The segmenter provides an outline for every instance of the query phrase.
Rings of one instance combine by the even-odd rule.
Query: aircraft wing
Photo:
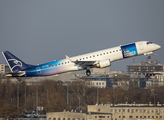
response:
[[[96,59],[95,61],[79,61],[77,60],[75,61],[70,58],[66,55],[66,59],[70,60],[69,61],[74,63],[78,65],[83,67],[92,66],[96,64],[97,63]]]

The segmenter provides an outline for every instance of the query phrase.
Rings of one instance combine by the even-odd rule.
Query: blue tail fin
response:
[[[11,71],[13,72],[17,72],[22,70],[28,68],[28,66],[30,65],[26,64],[18,58],[8,51],[4,51],[6,52],[2,52],[3,55],[6,61],[9,66]]]

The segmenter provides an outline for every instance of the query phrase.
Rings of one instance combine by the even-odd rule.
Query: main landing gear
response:
[[[148,56],[148,59],[151,59],[151,56]]]
[[[151,59],[151,56],[146,56],[146,61],[148,61],[148,59]]]
[[[90,70],[86,70],[86,75],[88,76],[92,75],[91,74]]]

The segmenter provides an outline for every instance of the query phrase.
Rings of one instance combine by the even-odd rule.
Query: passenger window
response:
[[[95,55],[92,56],[95,57]]]
[[[118,50],[115,51],[118,52]]]
[[[44,67],[43,68],[44,70]]]
[[[115,52],[114,50],[113,52]]]
[[[90,57],[91,59],[91,56]]]
[[[54,65],[57,66],[57,65],[58,64]]]
[[[105,53],[104,54],[105,56]]]
[[[99,56],[98,54],[97,56]]]
[[[107,53],[108,55],[108,52]]]
[[[66,62],[65,63],[66,65]]]
[[[60,64],[59,63],[59,65],[60,65]]]
[[[81,59],[80,58],[80,60],[81,60]]]
[[[112,53],[111,50],[110,53]]]
[[[54,65],[51,66],[54,67]]]
[[[85,58],[88,59],[88,57]]]
[[[84,58],[83,59],[84,61]]]
[[[102,55],[101,53],[100,55]]]

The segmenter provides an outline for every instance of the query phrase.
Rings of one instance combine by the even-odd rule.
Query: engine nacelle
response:
[[[97,67],[102,68],[110,66],[111,64],[109,59],[101,61],[100,60],[98,64]]]

